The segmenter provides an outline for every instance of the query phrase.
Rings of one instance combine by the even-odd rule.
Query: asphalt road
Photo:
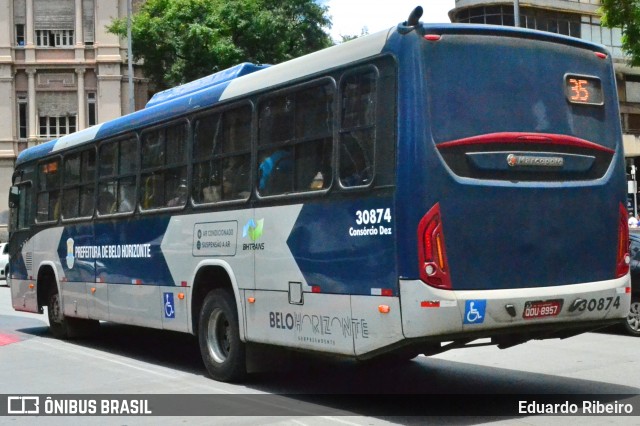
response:
[[[551,395],[560,395],[554,401],[633,404],[634,416],[579,416],[580,424],[640,424],[640,397],[631,395],[640,395],[640,340],[614,331],[590,333],[564,340],[536,341],[504,350],[489,346],[456,350],[430,357],[421,356],[403,365],[368,364],[295,356],[278,359],[242,384],[219,383],[208,378],[200,358],[196,339],[189,335],[104,323],[98,337],[80,341],[59,341],[49,335],[46,315],[25,314],[11,310],[9,288],[0,286],[0,395],[35,395],[47,396],[82,395],[88,398],[99,398],[103,395],[122,395],[153,399],[160,394],[163,399],[162,414],[177,413],[174,417],[134,416],[72,418],[85,424],[200,424],[374,425],[387,424],[501,424],[532,425],[567,424],[568,417],[535,416],[526,412],[513,414],[512,405],[521,400],[536,401]],[[10,415],[0,418],[0,424],[69,424],[70,417],[25,417]],[[201,413],[203,404],[220,404],[216,417],[184,415],[185,411]]]

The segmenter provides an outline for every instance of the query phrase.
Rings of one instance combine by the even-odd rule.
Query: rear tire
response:
[[[624,324],[627,333],[631,335],[636,337],[640,337],[640,296],[636,295],[633,296],[629,314],[628,315]]]
[[[198,330],[198,335],[201,355],[208,372],[214,380],[226,382],[236,382],[245,378],[247,373],[246,364],[246,351],[245,344],[240,340],[238,314],[236,307],[235,300],[229,292],[222,289],[217,289],[212,291],[206,296],[200,314]]]
[[[60,301],[60,297],[56,288],[49,295],[47,302],[49,323],[50,330],[53,336],[59,339],[71,339],[91,336],[96,332],[99,326],[99,321],[92,320],[66,317],[63,312]]]

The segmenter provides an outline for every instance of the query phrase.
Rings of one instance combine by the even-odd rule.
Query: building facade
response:
[[[4,240],[1,230],[8,220],[7,200],[15,160],[20,151],[26,148],[128,113],[129,107],[126,41],[105,30],[114,18],[127,16],[128,0],[0,0],[0,98],[5,100],[0,106],[0,240]],[[146,82],[136,70],[134,77],[135,109],[143,108],[148,98]]]
[[[622,33],[619,28],[607,28],[601,26],[599,9],[601,5],[600,0],[520,0],[519,4],[520,14],[520,26],[572,36],[605,45],[611,53],[614,61],[620,106],[622,128],[625,154],[629,181],[635,181],[635,168],[640,167],[640,68],[630,67],[621,48]],[[514,1],[456,0],[456,8],[449,12],[451,22],[505,25],[514,26]]]

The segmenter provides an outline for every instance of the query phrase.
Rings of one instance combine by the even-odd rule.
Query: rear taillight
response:
[[[629,272],[630,265],[629,242],[629,231],[627,211],[623,204],[620,202],[619,211],[618,238],[616,273],[617,278],[624,276]]]
[[[421,220],[418,226],[418,247],[420,279],[424,282],[432,286],[440,288],[451,289],[451,283],[448,264],[447,260],[440,208],[439,203],[436,203]]]

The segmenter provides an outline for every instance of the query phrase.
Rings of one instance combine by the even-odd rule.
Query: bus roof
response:
[[[221,83],[233,80],[244,75],[269,67],[269,65],[257,65],[249,63],[243,63],[232,67],[176,87],[172,88],[156,93],[147,103],[145,108],[151,107],[185,95],[209,88]]]
[[[213,106],[218,103],[320,72],[377,55],[383,51],[387,39],[398,29],[400,33],[407,33],[415,29],[401,25],[325,49],[272,66],[261,66],[248,63],[244,63],[183,85],[160,92],[153,96],[144,109],[44,143],[22,151],[16,161],[16,166],[42,157],[50,153],[77,146],[132,131],[177,117],[197,109]],[[416,30],[423,34],[473,34],[528,38],[565,44],[570,46],[598,51],[609,54],[605,47],[579,39],[547,32],[502,26],[471,24],[420,24]]]

